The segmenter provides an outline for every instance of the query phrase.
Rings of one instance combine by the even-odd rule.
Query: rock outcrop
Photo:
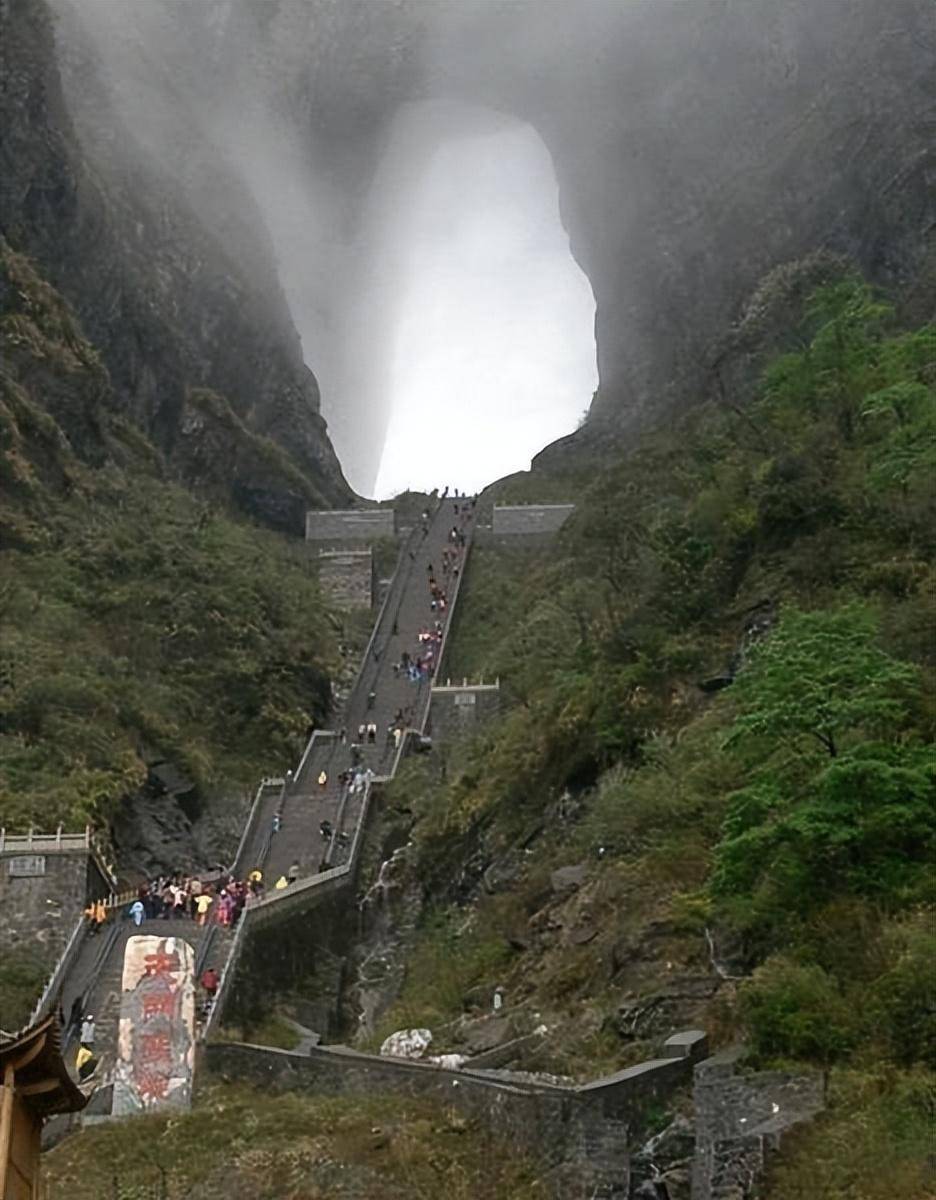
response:
[[[88,3],[60,41],[68,92],[82,139],[109,181],[126,169],[113,144],[149,147],[124,196],[144,185],[165,215],[180,195],[218,237],[201,255],[195,292],[212,301],[203,318],[245,300],[231,256],[249,264],[255,301],[267,319],[250,336],[265,361],[284,316],[259,224],[268,226],[294,311],[302,307],[312,367],[344,354],[358,371],[380,376],[394,311],[387,303],[365,331],[348,314],[371,281],[382,234],[381,197],[367,194],[385,152],[394,115],[408,102],[437,98],[475,105],[531,123],[553,155],[571,247],[596,292],[600,387],[587,425],[572,441],[596,455],[650,420],[705,396],[719,359],[718,341],[756,285],[776,267],[824,251],[854,259],[872,280],[900,288],[926,316],[934,297],[933,78],[936,68],[931,6],[926,0],[858,0],[844,7],[836,0],[710,0],[682,8],[601,0],[544,7],[541,0],[495,3],[346,0],[266,0],[232,6],[223,0],[185,8],[163,1],[113,19],[113,6]],[[251,408],[262,431],[284,439],[305,463],[316,457],[306,434],[283,424],[292,408],[267,368]],[[383,418],[373,389],[344,387],[335,418],[355,430],[369,416],[369,439],[379,441]],[[236,411],[255,381],[216,361],[205,383],[227,394]],[[177,224],[142,230],[148,251],[179,237]],[[222,268],[226,284],[202,294],[205,274]],[[167,430],[176,429],[172,404],[159,406]],[[135,392],[146,408],[146,384],[137,371]],[[203,348],[206,331],[194,320],[194,343]]]
[[[117,405],[165,454],[173,474],[198,487],[206,481],[192,438],[203,435],[205,422],[213,426],[212,452],[224,462],[224,494],[244,510],[270,524],[300,532],[299,515],[308,504],[346,503],[352,497],[327,437],[314,378],[305,365],[258,215],[239,203],[242,222],[236,232],[224,223],[224,213],[208,228],[177,187],[111,126],[107,136],[120,144],[120,158],[109,171],[90,158],[78,137],[62,96],[51,18],[42,0],[6,0],[0,7],[3,87],[0,108],[0,231],[16,252],[27,254],[70,304],[108,371]],[[82,64],[89,105],[100,103],[93,64]],[[206,388],[224,399],[212,408],[197,400]],[[201,424],[190,420],[194,406],[200,409]]]

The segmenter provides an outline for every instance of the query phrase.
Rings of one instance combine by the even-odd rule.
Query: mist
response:
[[[932,141],[913,98],[929,79],[919,47],[931,32],[931,7],[921,0],[700,0],[689,5],[635,0],[252,0],[51,0],[62,17],[58,44],[69,106],[90,157],[112,172],[141,155],[184,197],[230,264],[266,289],[271,325],[300,340],[344,473],[361,495],[439,483],[438,455],[448,457],[452,484],[471,488],[526,465],[532,453],[573,428],[587,408],[591,425],[623,431],[699,397],[713,337],[736,319],[741,304],[770,268],[821,247],[853,256],[872,270],[905,271],[914,230],[902,231],[886,190],[895,173],[888,153],[867,154],[870,132],[888,149],[896,128],[906,140],[904,179],[922,179],[926,159],[916,148]],[[892,221],[896,248],[881,256],[871,232],[873,218]],[[925,179],[914,203],[926,210]]]
[[[396,121],[385,159],[395,167],[377,173],[373,192],[389,201],[397,219],[383,234],[391,260],[383,274],[394,282],[391,354],[386,384],[389,421],[376,484],[377,498],[386,498],[406,489],[427,490],[443,481],[464,491],[476,491],[494,479],[527,466],[541,446],[575,428],[597,383],[594,337],[594,298],[586,277],[574,261],[559,217],[557,185],[549,153],[532,127],[466,106],[440,102],[404,107]],[[399,164],[416,145],[422,148],[403,178]]]

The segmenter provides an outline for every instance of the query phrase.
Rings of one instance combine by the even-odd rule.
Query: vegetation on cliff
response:
[[[898,1086],[899,1072],[936,1067],[932,985],[934,627],[936,495],[936,329],[896,329],[891,311],[860,279],[840,276],[811,293],[784,354],[770,363],[756,402],[736,410],[727,399],[652,437],[597,480],[578,479],[577,511],[550,554],[517,562],[500,550],[481,549],[470,569],[454,647],[454,673],[499,675],[511,702],[503,718],[445,760],[443,775],[416,767],[398,786],[399,799],[415,809],[416,874],[429,882],[430,902],[402,994],[376,1033],[414,1021],[444,1028],[474,996],[504,984],[514,1006],[535,1012],[553,1031],[536,1065],[586,1076],[646,1055],[669,1022],[699,1020],[720,1040],[744,1035],[759,1062],[797,1061],[871,1074],[914,1129],[925,1119],[927,1086]],[[922,1141],[909,1138],[892,1148],[892,1166],[918,1180]],[[562,895],[550,873],[569,863],[586,864],[585,883]],[[510,497],[536,495],[536,475],[508,483]],[[464,968],[452,988],[431,989],[433,975],[452,976],[454,960]],[[868,1120],[887,1108],[875,1099]]]
[[[160,454],[116,411],[106,372],[63,301],[25,259],[4,246],[0,268],[0,476],[4,485],[0,525],[3,559],[0,712],[0,807],[7,830],[104,823],[123,797],[146,783],[149,762],[168,759],[204,792],[253,783],[262,772],[293,758],[309,724],[324,717],[330,694],[328,672],[337,662],[336,635],[304,557],[286,539],[234,517],[170,480]]]

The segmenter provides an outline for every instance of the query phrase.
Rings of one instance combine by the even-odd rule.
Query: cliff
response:
[[[259,286],[272,294],[270,253],[256,230],[265,224],[309,362],[329,381],[325,399],[345,463],[373,473],[387,416],[381,385],[393,325],[392,280],[365,322],[356,314],[395,216],[370,189],[401,105],[447,98],[529,122],[553,155],[571,247],[594,288],[600,385],[587,426],[571,443],[592,454],[706,394],[725,331],[762,277],[779,265],[821,252],[850,257],[872,281],[904,296],[919,320],[934,310],[933,76],[936,69],[930,6],[925,0],[859,0],[844,7],[835,0],[748,0],[677,7],[597,1],[549,5],[548,23],[538,0],[507,4],[276,0],[236,4],[213,0],[185,11],[159,3],[115,17],[108,4],[82,4],[78,23],[66,0],[56,0],[70,18],[60,49],[74,119],[99,169],[119,174],[125,146],[145,146],[148,168],[171,195],[183,194],[210,225],[221,193],[240,255],[250,246]]]
[[[299,532],[306,505],[344,503],[352,497],[327,437],[314,378],[305,364],[258,222],[243,224],[233,239],[222,223],[208,228],[185,202],[185,198],[128,146],[122,150],[119,171],[102,172],[91,165],[63,103],[51,20],[44,5],[11,0],[0,7],[3,88],[0,107],[0,232],[15,251],[28,255],[69,304],[108,372],[117,408],[165,453],[171,473],[184,482],[202,487],[267,523]],[[235,419],[216,420],[197,399],[198,388],[218,392]],[[210,442],[215,462],[205,464],[205,441]],[[93,98],[93,73],[84,76]]]

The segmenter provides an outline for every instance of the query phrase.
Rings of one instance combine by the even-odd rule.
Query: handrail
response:
[[[231,866],[231,872],[235,873],[241,857],[244,852],[266,784],[266,780],[262,780],[257,789],[246,819],[238,845]]]
[[[405,568],[405,557],[415,536],[416,527],[412,527],[401,543],[390,585],[387,590],[375,620],[357,672],[348,693],[346,708],[350,708],[352,700],[359,688],[363,686],[363,681],[367,666],[370,660],[382,625],[398,582],[405,578],[408,574]]]
[[[200,978],[211,950],[218,928],[217,924],[213,924],[209,926],[207,931],[199,946],[195,961],[195,976],[196,980]]]
[[[219,977],[218,986],[199,1035],[199,1040],[206,1040],[215,1024],[221,1011],[220,1001],[225,992],[225,985],[229,976],[235,968],[240,952],[248,917],[248,912],[246,906],[238,923]]]

